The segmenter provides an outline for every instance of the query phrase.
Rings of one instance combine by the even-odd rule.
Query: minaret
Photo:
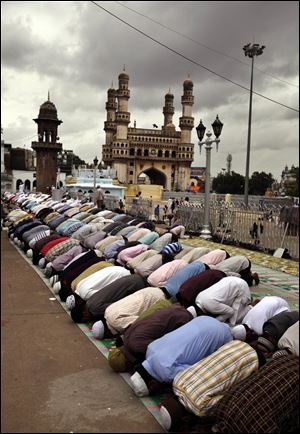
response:
[[[53,102],[50,101],[50,95],[48,91],[48,100],[40,106],[39,114],[37,118],[33,120],[38,124],[38,142],[32,142],[31,146],[36,152],[37,159],[36,182],[36,189],[38,192],[49,193],[52,186],[56,186],[57,172],[57,154],[62,148],[62,144],[57,142],[58,138],[57,133],[58,126],[63,122],[57,118],[57,110]]]
[[[169,88],[169,92],[165,95],[165,106],[163,107],[164,121],[163,129],[164,129],[168,126],[175,126],[172,124],[172,120],[174,112],[174,107],[173,103],[174,99],[174,97]]]
[[[194,119],[192,116],[192,107],[194,103],[193,88],[193,83],[188,75],[188,79],[184,81],[183,86],[183,94],[181,98],[182,108],[182,115],[179,119],[179,126],[181,130],[181,139],[180,146],[182,150],[185,154],[185,161],[180,164],[178,168],[178,175],[182,188],[189,184],[190,178],[190,165],[193,160],[193,152],[194,146],[191,142],[191,132],[194,126]]]
[[[119,87],[116,94],[117,98],[116,126],[116,140],[127,140],[128,126],[130,122],[130,114],[128,111],[128,101],[130,97],[130,92],[128,88],[129,78],[128,74],[125,71],[125,64],[123,71],[118,77],[119,81]]]
[[[113,136],[116,130],[116,126],[115,122],[116,116],[117,103],[116,100],[116,91],[113,87],[113,82],[111,86],[111,87],[107,92],[107,98],[106,107],[107,115],[107,119],[104,123],[104,130],[106,133],[106,139],[105,144],[111,144],[113,141]]]
[[[183,82],[183,90],[184,92],[181,98],[182,108],[182,116],[179,120],[179,126],[181,130],[181,144],[191,144],[191,131],[194,126],[194,119],[192,116],[192,107],[194,103],[193,88],[193,83],[189,78]]]
[[[231,169],[232,155],[230,154],[229,153],[226,160],[227,162],[227,174],[231,175]]]

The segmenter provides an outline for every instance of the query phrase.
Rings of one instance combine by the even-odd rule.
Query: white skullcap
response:
[[[27,257],[32,258],[33,254],[33,253],[32,249],[29,249],[29,251],[28,249],[26,253]]]
[[[46,268],[48,268],[52,267],[52,262],[50,262],[46,264]]]
[[[59,276],[58,275],[54,275],[53,277],[52,286],[55,286],[53,285],[59,281]],[[51,276],[50,280],[52,278]]]
[[[71,295],[67,297],[66,302],[66,307],[71,311],[75,306],[75,299],[74,295]]]
[[[60,282],[56,282],[53,287],[53,290],[55,294],[59,294],[58,293],[61,288],[61,284]]]
[[[246,337],[246,330],[244,326],[244,325],[240,324],[242,325],[238,325],[232,328],[231,331],[233,338],[238,340],[245,341]]]
[[[194,306],[191,306],[186,309],[192,314],[194,318],[197,316],[196,310]]]
[[[42,258],[40,259],[38,264],[40,268],[44,268],[45,266],[46,261],[45,258]]]
[[[10,236],[10,240],[11,238],[13,241],[14,235],[15,234],[11,234]]]
[[[96,322],[95,322],[92,327],[92,333],[94,338],[98,339],[102,339],[104,336],[104,326],[102,321],[100,320]]]
[[[36,242],[34,239],[29,242],[29,247],[32,248],[33,248],[36,243]]]
[[[136,372],[130,377],[130,381],[131,383],[135,394],[140,397],[147,396],[149,395],[149,391],[146,384],[138,372]]]
[[[167,409],[163,406],[161,406],[160,409],[160,414],[163,426],[166,430],[169,430],[171,428],[172,420],[170,415]]]
[[[16,237],[14,237],[13,240],[16,245],[18,238]]]

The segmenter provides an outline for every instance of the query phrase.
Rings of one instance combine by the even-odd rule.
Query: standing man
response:
[[[102,205],[104,204],[104,197],[103,192],[99,185],[98,184],[96,191],[96,203],[98,208],[102,209]]]

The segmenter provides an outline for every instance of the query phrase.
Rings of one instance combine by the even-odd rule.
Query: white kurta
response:
[[[262,335],[263,331],[262,328],[264,323],[271,318],[281,312],[289,310],[288,302],[280,297],[276,296],[266,296],[257,304],[251,308],[251,309],[242,320],[242,323],[245,324],[258,335]]]
[[[229,276],[223,278],[218,282],[205,290],[199,293],[195,300],[196,305],[206,313],[217,315],[216,319],[224,322],[228,320],[230,325],[234,326],[237,322],[241,321],[248,311],[251,298],[250,290],[247,283],[241,278],[233,276]]]
[[[281,349],[287,349],[293,354],[299,357],[299,321],[296,322],[296,323],[287,329],[278,342],[278,348]]]
[[[77,286],[75,291],[83,300],[87,300],[89,298],[95,293],[114,281],[122,277],[127,276],[131,274],[129,270],[125,269],[124,267],[116,266],[107,267],[96,272],[79,282]]]

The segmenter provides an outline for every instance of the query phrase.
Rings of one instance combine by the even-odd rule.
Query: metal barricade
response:
[[[264,206],[261,204],[252,204],[246,208],[243,204],[239,206],[235,204],[229,204],[222,201],[210,202],[210,218],[211,232],[214,240],[224,244],[228,243],[243,247],[251,248],[270,253],[280,247],[288,250],[288,252],[293,259],[299,259],[299,226],[295,224],[294,220],[289,221],[282,218],[282,207],[270,206]],[[188,206],[182,205],[178,207],[180,222],[186,227],[186,232],[191,234],[200,235],[201,230],[204,223],[204,206],[203,202],[189,204]],[[257,226],[257,232],[253,230],[254,221]]]

